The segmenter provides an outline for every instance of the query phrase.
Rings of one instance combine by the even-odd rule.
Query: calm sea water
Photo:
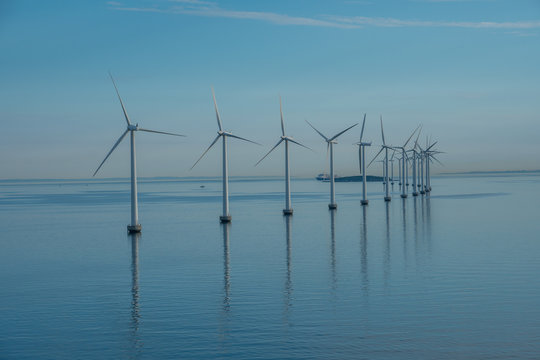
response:
[[[27,181],[0,181],[0,320],[0,358],[5,359],[476,359],[540,359],[540,176],[434,177],[432,195],[401,200],[397,186],[391,203],[384,203],[381,183],[369,183],[370,206],[360,206],[360,183],[336,183],[338,208],[334,213],[327,209],[329,184],[301,178],[292,182],[294,215],[290,220],[283,217],[282,179],[236,179],[230,184],[232,225],[220,225],[221,183],[213,179],[192,180],[158,179],[140,181],[140,220],[144,228],[140,237],[125,234],[129,216],[129,184],[127,180]]]

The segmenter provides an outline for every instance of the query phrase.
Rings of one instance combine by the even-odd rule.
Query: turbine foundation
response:
[[[283,209],[283,214],[284,216],[288,216],[293,214],[293,210],[292,208],[290,209]]]
[[[369,201],[370,200],[361,200],[361,205],[368,205]]]
[[[426,193],[424,192],[426,191],[422,190],[421,189],[420,194],[424,195]]]
[[[387,202],[391,201],[391,197],[389,196],[385,196],[384,199],[385,202]]]
[[[418,196],[418,192],[413,192],[412,195],[414,196]]]
[[[328,206],[330,210],[334,210],[337,209],[337,204],[335,203],[330,203],[332,204],[328,204]]]
[[[407,198],[407,194],[401,194],[401,198]]]
[[[220,222],[223,223],[227,223],[231,222],[232,217],[229,215],[225,215],[227,216],[220,216]]]
[[[142,228],[141,224],[137,224],[135,225],[128,225],[127,228],[128,232],[131,233],[137,233],[141,232]]]

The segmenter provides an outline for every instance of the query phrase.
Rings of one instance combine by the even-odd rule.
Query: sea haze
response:
[[[221,359],[510,359],[536,359],[540,353],[540,260],[540,174],[507,174],[503,176],[445,176],[432,178],[433,192],[428,196],[402,200],[396,183],[391,203],[384,203],[381,183],[368,183],[370,206],[361,207],[361,183],[336,183],[338,210],[328,211],[329,184],[310,179],[292,180],[294,217],[282,217],[284,183],[281,178],[233,179],[230,184],[232,224],[220,225],[221,183],[218,179],[142,179],[139,185],[139,214],[143,229],[141,236],[128,236],[125,230],[130,218],[129,181],[124,179],[0,181],[0,223],[2,228],[0,259],[0,319],[0,358],[5,359]]]

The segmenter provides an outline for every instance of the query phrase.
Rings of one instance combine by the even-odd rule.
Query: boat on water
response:
[[[363,177],[361,175],[353,176],[341,176],[335,175],[334,177],[334,181],[337,182],[362,182]],[[366,181],[371,182],[382,182],[384,179],[380,176],[366,175]],[[316,176],[316,179],[323,182],[329,182],[330,178],[329,174],[325,173],[321,173]]]

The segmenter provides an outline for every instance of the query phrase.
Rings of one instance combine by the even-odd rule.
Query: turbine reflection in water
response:
[[[362,286],[364,291],[368,296],[369,292],[368,264],[367,233],[367,215],[366,217],[367,210],[367,206],[362,206],[362,222],[360,244],[361,266],[361,274]]]
[[[230,312],[230,290],[231,286],[230,281],[230,269],[229,246],[229,231],[230,223],[223,223],[222,227],[223,233],[223,245],[224,253],[223,251],[224,269],[224,291],[223,308],[225,312]]]
[[[336,210],[331,208],[330,212],[331,226],[331,260],[332,282],[332,288],[334,295],[337,288],[337,284],[336,263],[336,253],[335,230],[335,216]]]
[[[136,233],[130,233],[129,236],[131,243],[131,268],[132,282],[131,293],[132,297],[131,304],[131,324],[132,346],[132,358],[138,358],[142,350],[143,345],[139,335],[140,317],[141,319],[139,301],[139,239],[142,233],[138,232]]]
[[[220,224],[222,229],[223,251],[223,299],[221,305],[221,309],[219,321],[219,337],[222,342],[222,346],[226,345],[230,337],[231,329],[230,331],[231,305],[231,294],[230,296],[231,288],[230,261],[229,233],[231,224],[226,222]]]
[[[408,249],[407,236],[407,227],[406,206],[406,199],[402,198],[402,221],[403,241],[403,247],[404,257],[405,267],[407,267],[408,263],[408,258],[407,253]]]
[[[289,216],[285,216],[284,218],[286,226],[286,276],[284,294],[285,298],[284,300],[285,308],[285,312],[286,322],[288,323],[288,318],[290,308],[292,304],[292,294],[293,290],[292,281],[292,262],[291,257],[292,253],[291,248],[291,226],[292,218]]]
[[[390,223],[389,206],[390,206],[389,202],[385,202],[385,215],[386,237],[386,243],[384,261],[384,283],[385,289],[388,285],[388,278],[390,274]]]
[[[418,266],[418,261],[419,253],[418,249],[419,247],[419,243],[418,222],[418,217],[417,204],[419,200],[417,195],[415,198],[414,196],[413,207],[413,211],[414,233],[415,245],[414,243],[415,248],[415,252],[416,266]]]

